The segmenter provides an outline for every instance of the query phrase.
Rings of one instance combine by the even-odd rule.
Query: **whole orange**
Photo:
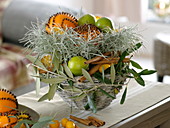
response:
[[[52,122],[54,123],[49,124],[49,127],[52,128],[59,128],[60,126],[60,124],[58,120],[53,120]]]
[[[76,126],[74,122],[72,121],[67,121],[66,124],[65,128],[76,128]]]
[[[61,121],[62,126],[65,127],[67,122],[68,121],[70,121],[66,118],[63,118]]]

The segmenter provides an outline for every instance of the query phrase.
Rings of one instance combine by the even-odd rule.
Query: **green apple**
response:
[[[104,32],[110,32],[110,30],[114,28],[114,24],[112,20],[106,17],[101,17],[103,18],[98,19],[96,23],[95,22],[95,26],[102,30]]]
[[[95,16],[94,16],[91,14],[87,14],[83,16],[78,20],[78,25],[91,24],[95,25]]]
[[[74,56],[76,57],[72,57],[68,62],[68,66],[71,71],[74,75],[78,76],[82,75],[82,68],[86,70],[87,68],[88,70],[89,65],[84,63],[86,61],[88,61],[86,59],[80,56]]]

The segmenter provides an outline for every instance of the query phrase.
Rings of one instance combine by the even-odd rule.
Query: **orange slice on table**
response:
[[[18,120],[17,119],[16,117],[12,115],[7,115],[9,116],[0,116],[0,128],[12,128],[16,125]]]
[[[18,112],[16,116],[19,122],[20,121],[25,119],[30,120],[31,120],[31,117],[28,113],[22,112],[19,113]]]
[[[6,115],[7,113],[14,114],[18,112],[14,109],[16,109],[18,108],[18,103],[15,95],[11,93],[11,92],[4,89],[0,89],[0,115]]]

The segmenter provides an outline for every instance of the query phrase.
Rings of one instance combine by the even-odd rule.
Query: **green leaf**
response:
[[[88,103],[88,101],[84,106],[85,111],[86,110],[90,109],[90,107]]]
[[[137,43],[134,47],[134,51],[135,50],[139,49],[142,45],[142,41],[141,43]]]
[[[41,82],[52,84],[55,84],[60,83],[68,79],[66,78],[68,77],[64,77],[58,76],[59,77],[51,78],[46,78],[48,79],[41,78]]]
[[[44,126],[44,125],[48,123],[48,122],[44,123],[36,123],[30,128],[40,128]]]
[[[142,46],[142,42],[141,42],[139,43],[138,43],[133,46],[132,45],[132,49],[128,49],[127,52],[129,54],[137,50]]]
[[[49,100],[53,99],[54,96],[56,92],[57,86],[54,84],[53,84],[49,86],[48,99]]]
[[[68,67],[66,63],[64,63],[63,66],[66,73],[69,77],[73,79],[73,75],[69,68]]]
[[[59,69],[60,63],[58,58],[54,55],[52,61],[52,62],[54,65],[53,71],[58,71]]]
[[[145,86],[145,82],[142,78],[141,76],[137,76],[139,77],[135,77],[135,79],[140,85]]]
[[[80,101],[84,99],[87,95],[85,93],[81,93],[81,94],[74,96],[68,98],[75,99],[76,101]]]
[[[118,62],[116,67],[116,71],[118,71],[122,70],[123,65],[123,61],[128,54],[127,51],[124,51],[120,56],[120,58]]]
[[[83,75],[89,82],[94,83],[90,75],[86,70],[82,68],[82,73]]]
[[[94,74],[92,75],[102,83],[111,84],[111,80],[105,77],[103,81],[102,75],[98,72],[97,72]]]
[[[38,96],[39,95],[41,83],[40,82],[40,78],[36,77],[36,95]],[[37,68],[37,72],[36,75],[39,76],[39,70]]]
[[[44,126],[48,125],[53,119],[53,117],[47,116],[43,117],[41,117],[38,121],[38,122],[34,124],[31,128],[42,128]]]
[[[27,60],[28,59],[34,64],[45,70],[46,70],[45,66],[40,62],[42,61],[40,61],[36,58],[30,55],[26,55]]]
[[[26,127],[26,128],[30,128],[30,126],[28,124],[24,123]]]
[[[155,70],[150,70],[146,69],[142,71],[138,74],[143,75],[148,75],[152,74],[156,72]]]
[[[124,51],[121,55],[119,60],[118,63],[122,62],[125,58],[127,55],[127,51]]]
[[[58,71],[59,74],[64,77],[68,77],[61,71]]]
[[[134,77],[136,77],[140,75],[133,69],[129,69],[129,72],[132,73]]]
[[[127,75],[128,78],[133,78],[135,77],[131,76]]]
[[[96,106],[93,99],[92,100],[91,96],[87,95],[88,103],[88,104],[90,108],[93,112],[94,113],[98,112],[97,111]]]
[[[104,69],[103,65],[102,67],[102,77],[103,81],[105,77]]]
[[[64,72],[64,69],[62,65],[59,66],[59,71]]]
[[[113,84],[115,80],[115,69],[114,64],[111,64],[110,72],[111,78],[111,83]]]
[[[126,87],[123,94],[121,99],[120,104],[123,104],[125,102],[127,91],[127,85]]]
[[[31,128],[42,128],[47,125],[49,125],[47,124],[51,121],[49,120],[50,121],[39,122],[35,123]]]
[[[132,66],[138,69],[142,69],[142,67],[137,63],[131,60],[130,63],[131,61]]]
[[[100,88],[99,89],[100,91],[107,96],[113,99],[115,99],[115,97],[111,95],[104,90]]]
[[[40,118],[39,118],[38,122],[51,121],[53,120],[53,117],[49,116],[45,116]]]
[[[68,82],[71,87],[73,87],[74,83],[72,80],[69,80]]]
[[[143,79],[142,78],[139,73],[138,73],[133,69],[129,69],[129,72],[133,74],[134,78],[140,85],[145,86],[145,83]]]
[[[73,86],[72,87],[70,86],[66,86],[68,87],[64,87],[64,90],[70,91],[77,92],[81,93],[82,92],[81,89],[79,89]]]
[[[48,99],[48,93],[44,94],[38,101],[39,102],[41,102]]]
[[[20,128],[20,127],[23,123],[28,124],[32,124],[30,125],[34,124],[34,122],[30,120],[25,119],[20,121],[13,127],[16,128]]]

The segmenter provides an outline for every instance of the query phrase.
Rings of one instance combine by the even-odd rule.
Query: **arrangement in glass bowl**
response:
[[[136,27],[126,27],[114,26],[112,19],[105,17],[100,17],[89,14],[84,15],[78,18],[66,12],[60,12],[52,15],[46,23],[33,24],[32,27],[21,41],[26,43],[27,48],[31,49],[31,53],[27,57],[32,63],[32,65],[36,71],[35,77],[39,80],[48,84],[49,86],[49,91],[38,100],[40,101],[52,99],[56,92],[67,102],[71,105],[80,109],[91,110],[95,112],[100,109],[107,107],[116,97],[120,90],[124,91],[120,102],[122,105],[125,100],[129,79],[134,78],[140,85],[144,86],[145,83],[141,76],[144,75],[149,75],[155,72],[154,70],[142,69],[142,66],[131,60],[134,54],[142,45],[142,37],[137,32]],[[140,68],[140,72],[134,71]],[[39,84],[37,84],[37,90],[39,90]]]

